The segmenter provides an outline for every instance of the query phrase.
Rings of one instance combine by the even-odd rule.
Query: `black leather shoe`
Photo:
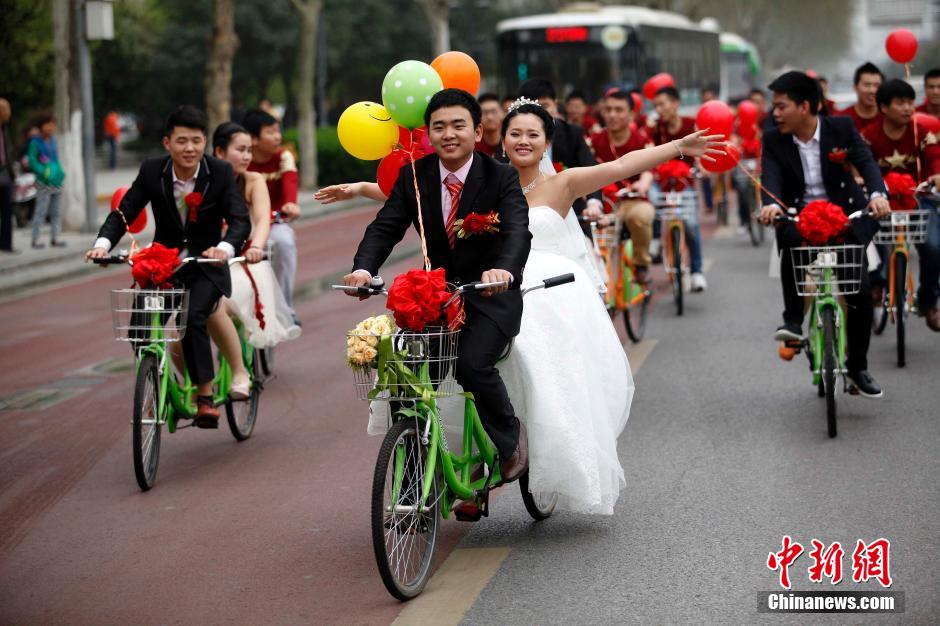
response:
[[[802,333],[802,329],[800,325],[788,323],[778,327],[774,335],[774,340],[779,342],[794,341],[801,341],[803,338]]]
[[[884,395],[883,391],[867,370],[863,370],[856,372],[849,372],[848,377],[852,383],[852,389],[849,391],[870,398],[878,398]]]

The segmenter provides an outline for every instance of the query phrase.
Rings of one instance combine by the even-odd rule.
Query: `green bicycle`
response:
[[[460,451],[452,451],[445,435],[437,400],[457,394],[456,382],[450,374],[456,364],[459,330],[430,326],[421,332],[399,330],[390,335],[350,331],[346,343],[367,340],[379,348],[376,367],[354,368],[355,384],[360,400],[390,402],[391,423],[379,449],[372,486],[371,524],[374,553],[382,582],[391,595],[404,602],[420,594],[429,578],[436,547],[440,521],[453,515],[460,521],[477,521],[488,514],[489,492],[501,484],[498,454],[483,427],[471,394],[465,394],[463,413],[463,433]],[[556,505],[557,494],[529,493],[528,471],[518,479],[526,510],[537,521],[550,517]],[[370,296],[388,293],[378,278],[372,287],[351,288],[334,284],[334,289]],[[573,273],[551,278],[522,292],[554,287],[574,281]],[[458,499],[477,503],[477,514],[471,518],[452,510]],[[503,283],[469,283],[454,289],[455,295],[497,286]]]
[[[110,292],[115,336],[118,341],[132,343],[136,358],[136,377],[132,418],[133,461],[135,476],[140,489],[148,492],[155,483],[158,466],[163,425],[171,433],[191,425],[180,426],[179,421],[194,419],[196,412],[196,389],[184,367],[181,381],[171,372],[169,344],[179,342],[185,334],[189,295],[186,289],[121,289]],[[250,437],[256,424],[260,397],[263,386],[258,351],[247,343],[243,327],[236,321],[241,342],[243,362],[251,378],[249,397],[244,400],[231,399],[229,392],[232,380],[232,369],[220,353],[218,370],[213,383],[215,390],[213,400],[217,407],[224,404],[229,427],[236,440],[243,441]],[[92,260],[98,265],[127,263],[127,256],[113,256]],[[220,261],[190,257],[182,260],[180,268],[191,262],[203,263]],[[242,262],[244,257],[232,258],[229,263]]]
[[[799,295],[811,298],[808,336],[800,341],[786,342],[786,347],[806,351],[818,395],[826,399],[827,430],[830,438],[837,436],[836,378],[841,375],[843,382],[843,392],[848,391],[846,360],[847,337],[845,308],[837,297],[857,293],[860,289],[865,259],[865,247],[860,245],[800,246],[790,250],[797,291]],[[779,216],[776,221],[798,222],[799,217]],[[853,219],[863,214],[857,211],[848,218]]]

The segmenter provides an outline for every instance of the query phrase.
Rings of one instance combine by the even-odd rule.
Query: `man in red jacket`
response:
[[[903,80],[893,79],[881,86],[877,93],[877,102],[883,118],[881,123],[868,125],[861,134],[870,146],[873,155],[884,176],[891,172],[908,174],[918,182],[929,180],[935,186],[940,186],[940,145],[935,134],[927,132],[919,126],[916,143],[913,119],[915,96],[914,88]],[[917,301],[928,327],[935,332],[940,332],[940,308],[938,304],[938,280],[940,276],[940,218],[934,209],[928,223],[928,238],[925,244],[917,244],[920,267],[920,282]],[[883,274],[879,273],[872,277],[873,300],[880,303],[885,282]],[[880,250],[884,260],[887,256],[887,245]]]
[[[294,323],[301,325],[294,311],[293,292],[297,263],[296,235],[289,223],[299,217],[300,209],[297,203],[298,173],[293,153],[281,147],[282,137],[278,120],[262,109],[253,109],[246,112],[242,124],[252,136],[252,161],[248,170],[260,173],[265,177],[271,201],[272,223],[269,238],[273,245],[272,265],[280,287],[294,317]]]

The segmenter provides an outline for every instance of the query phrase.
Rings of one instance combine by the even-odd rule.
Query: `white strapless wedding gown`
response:
[[[295,339],[301,335],[301,328],[294,323],[292,314],[281,291],[272,267],[269,261],[265,260],[258,263],[248,265],[248,269],[251,273],[251,278],[247,275],[244,263],[233,264],[230,269],[232,291],[230,302],[247,331],[248,342],[256,348],[262,349],[271,347],[283,341]],[[261,311],[265,324],[263,329],[255,313],[255,290],[251,283],[253,278],[262,307]]]
[[[617,450],[617,440],[627,421],[635,387],[625,352],[598,293],[580,230],[572,231],[558,213],[549,207],[531,207],[528,216],[533,245],[525,268],[523,287],[534,285],[546,278],[570,272],[575,273],[576,282],[546,290],[535,291],[525,296],[520,333],[515,339],[511,356],[497,366],[508,390],[517,416],[526,423],[530,459],[529,485],[532,492],[556,492],[559,496],[559,505],[573,511],[610,515],[625,481]]]

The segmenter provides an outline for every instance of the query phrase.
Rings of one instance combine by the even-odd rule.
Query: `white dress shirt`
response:
[[[197,178],[201,168],[201,161],[197,164],[197,168],[192,177],[186,180],[180,179],[177,175],[175,168],[171,164],[172,179],[174,199],[182,221],[185,225],[187,218],[188,208],[185,204],[184,197],[194,191]],[[104,237],[99,237],[96,241],[93,247],[109,250],[113,247],[113,243],[108,239]],[[222,241],[216,247],[225,251],[230,258],[235,256],[235,252],[233,246],[227,242]],[[188,251],[184,249],[180,251],[180,258],[188,256]]]
[[[820,124],[817,118],[815,131],[811,139],[807,142],[803,142],[794,134],[792,138],[798,149],[804,175],[805,189],[803,199],[807,202],[820,199],[827,199],[826,192],[822,177],[820,143]]]

